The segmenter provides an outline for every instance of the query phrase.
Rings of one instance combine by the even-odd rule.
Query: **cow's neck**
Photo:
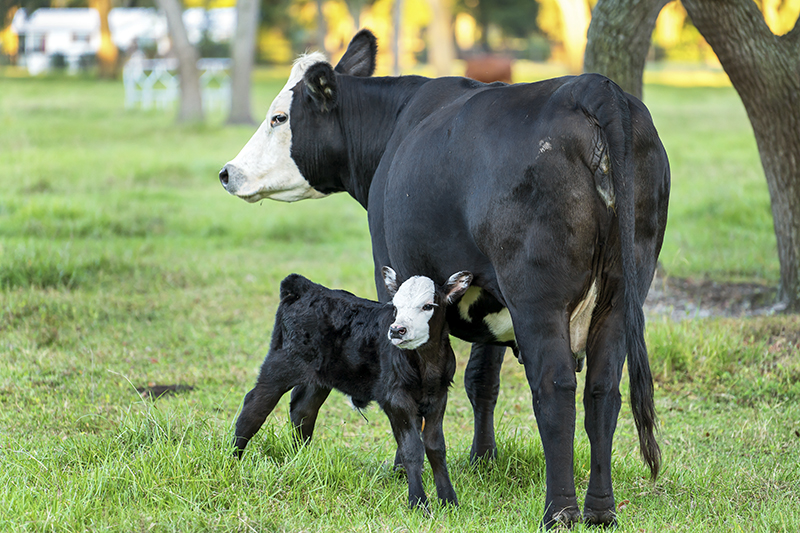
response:
[[[343,76],[340,78],[342,101],[339,109],[342,109],[342,126],[348,153],[349,175],[343,177],[342,187],[366,209],[370,187],[374,175],[396,126],[400,114],[408,102],[422,85],[430,79],[417,76],[366,78]]]

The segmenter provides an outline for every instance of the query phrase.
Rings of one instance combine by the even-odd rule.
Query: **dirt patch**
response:
[[[703,279],[679,278],[664,276],[658,271],[644,305],[646,316],[668,316],[675,320],[715,317],[736,317],[770,315],[782,311],[785,306],[776,302],[777,287],[756,283],[724,283]]]

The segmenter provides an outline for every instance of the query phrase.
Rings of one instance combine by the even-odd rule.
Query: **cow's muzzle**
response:
[[[239,196],[243,188],[246,181],[244,173],[236,166],[228,162],[219,173],[220,184],[231,194]]]

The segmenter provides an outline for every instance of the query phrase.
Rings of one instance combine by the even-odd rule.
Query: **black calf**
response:
[[[292,420],[303,439],[310,440],[318,410],[333,387],[352,397],[353,406],[361,408],[373,401],[377,402],[389,418],[398,447],[397,458],[407,471],[409,487],[409,506],[426,506],[427,500],[422,484],[422,465],[426,453],[431,466],[439,499],[447,503],[458,504],[447,470],[442,420],[456,364],[445,319],[445,308],[459,299],[471,283],[472,275],[467,272],[454,273],[443,287],[436,286],[429,278],[414,276],[398,287],[394,270],[384,266],[383,273],[385,285],[393,299],[389,305],[359,298],[345,291],[328,289],[294,273],[283,280],[270,349],[263,363],[255,387],[245,396],[243,408],[236,424],[235,445],[239,456],[283,395],[295,386],[314,384],[314,388],[298,388],[291,401]],[[315,394],[302,394],[310,390]]]

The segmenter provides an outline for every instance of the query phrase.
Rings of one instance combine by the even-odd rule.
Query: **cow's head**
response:
[[[338,91],[337,93],[337,75],[371,76],[374,71],[377,46],[375,36],[367,30],[361,30],[353,39],[335,69],[327,62],[323,54],[317,52],[302,56],[295,62],[286,84],[271,104],[265,120],[237,156],[223,167],[219,174],[222,185],[230,193],[249,202],[255,202],[267,198],[289,202],[309,198],[317,198],[342,190],[340,177],[348,172],[346,151],[337,118]]]
[[[411,277],[398,287],[396,272],[389,267],[383,267],[382,271],[384,282],[395,309],[395,318],[388,331],[389,340],[396,346],[403,349],[417,349],[430,340],[439,341],[444,327],[446,306],[457,302],[466,291],[473,278],[471,273],[462,271],[452,275],[443,286],[439,287],[428,277],[420,276]]]

